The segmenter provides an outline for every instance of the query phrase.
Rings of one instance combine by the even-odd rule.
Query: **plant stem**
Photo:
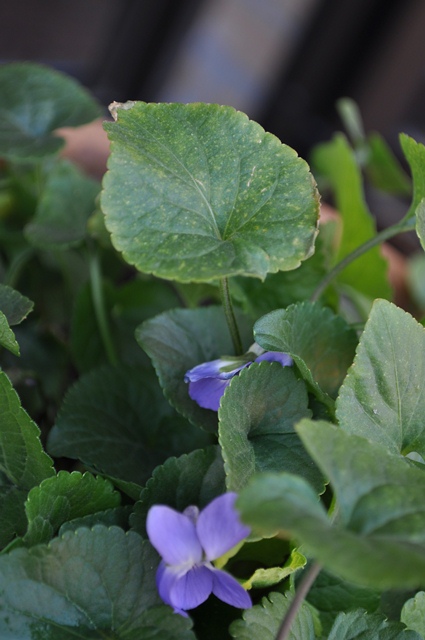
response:
[[[300,583],[298,588],[284,618],[276,636],[276,640],[285,640],[288,636],[289,632],[298,612],[299,608],[304,600],[314,582],[322,567],[319,563],[313,562],[307,571],[307,572]]]
[[[17,254],[12,261],[6,274],[3,283],[11,287],[15,287],[24,268],[28,262],[32,259],[35,254],[35,250],[31,247],[27,247]]]
[[[415,217],[409,217],[408,219],[404,218],[398,223],[381,231],[381,232],[358,247],[344,258],[331,269],[319,284],[311,296],[311,301],[316,302],[327,287],[349,264],[374,247],[383,242],[398,234],[410,231],[415,229]]]
[[[110,331],[109,323],[106,313],[102,282],[100,262],[97,252],[91,250],[89,261],[89,265],[91,289],[92,299],[95,311],[96,318],[103,344],[110,364],[114,365],[118,365],[118,360]]]
[[[219,287],[221,299],[230,333],[234,347],[235,355],[242,355],[243,351],[239,330],[237,325],[229,290],[229,283],[227,278],[222,278],[219,283]]]

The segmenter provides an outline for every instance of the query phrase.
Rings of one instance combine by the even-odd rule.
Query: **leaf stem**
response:
[[[222,278],[219,282],[220,295],[227,322],[234,347],[235,355],[242,355],[243,351],[241,339],[234,312],[229,289],[229,283],[227,278]]]
[[[106,312],[103,291],[100,263],[98,253],[94,250],[90,251],[89,263],[90,281],[92,298],[97,322],[101,337],[109,362],[114,366],[118,364],[118,360],[112,338]]]
[[[301,581],[292,601],[291,602],[276,636],[276,640],[285,640],[288,636],[292,625],[295,619],[299,609],[308,593],[315,580],[322,568],[322,565],[316,562],[313,562],[308,569],[306,573]]]
[[[409,215],[396,224],[383,230],[372,238],[368,240],[346,256],[329,271],[316,288],[311,297],[312,302],[317,301],[321,295],[332,281],[352,262],[371,249],[381,243],[401,233],[407,232],[415,229],[415,218]]]

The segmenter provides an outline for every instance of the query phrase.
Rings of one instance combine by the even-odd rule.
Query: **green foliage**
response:
[[[219,440],[225,464],[227,486],[229,490],[239,492],[256,471],[288,471],[306,478],[319,490],[323,489],[323,480],[317,468],[307,454],[293,427],[300,419],[311,415],[308,405],[308,398],[305,386],[301,380],[297,380],[291,367],[283,367],[277,363],[261,362],[250,366],[233,379],[225,393],[219,412]],[[244,407],[243,413],[239,407]]]
[[[261,604],[254,606],[251,610],[247,610],[243,615],[243,619],[233,622],[230,628],[231,637],[240,640],[256,640],[260,637],[265,640],[275,640],[281,622],[289,606],[290,602],[291,596],[273,592],[263,598]],[[313,618],[308,606],[304,604],[301,608],[288,636],[288,640],[315,640],[316,636],[314,630]]]
[[[294,269],[311,254],[317,226],[318,198],[314,183],[307,166],[293,151],[244,115],[229,107],[203,104],[150,104],[129,102],[115,105],[112,111],[116,122],[104,125],[112,143],[109,170],[105,178],[102,205],[114,245],[128,261],[140,270],[173,280],[203,282],[236,275],[254,276],[264,279],[268,272]]]
[[[0,157],[19,162],[36,162],[58,152],[63,145],[62,139],[53,132],[60,127],[75,127],[91,121],[100,115],[99,108],[91,96],[72,79],[46,67],[30,63],[17,63],[0,66],[0,99],[3,106],[3,115],[0,127]]]
[[[52,455],[78,458],[91,468],[98,469],[112,477],[141,484],[147,480],[155,467],[171,455],[177,455],[207,444],[207,436],[200,431],[194,429],[165,402],[160,389],[150,370],[123,366],[119,368],[105,367],[91,372],[82,377],[67,393],[54,427],[50,433],[48,448]]]
[[[343,134],[336,134],[332,141],[319,146],[314,150],[312,161],[319,174],[325,176],[331,184],[335,198],[336,207],[343,219],[343,230],[336,261],[340,261],[360,245],[375,235],[375,226],[365,201],[363,191],[361,173],[356,161],[354,153]],[[391,297],[391,291],[386,276],[387,264],[380,254],[379,249],[375,247],[347,267],[338,278],[339,282],[346,284],[371,298],[382,297],[387,298]]]
[[[217,431],[217,417],[216,413],[198,406],[188,395],[188,387],[184,380],[185,373],[191,368],[205,361],[212,360],[224,355],[233,354],[233,347],[222,308],[208,307],[194,310],[180,309],[164,313],[142,324],[136,331],[137,341],[150,357],[154,366],[165,395],[174,407],[194,424],[212,432]],[[252,339],[252,333],[250,338],[243,340],[247,349]],[[204,330],[208,325],[208,331]],[[246,334],[250,334],[249,329]]]
[[[337,414],[341,427],[347,431],[381,443],[391,451],[406,454],[414,450],[425,457],[425,433],[423,427],[423,417],[425,410],[425,361],[417,358],[417,353],[425,353],[425,329],[408,314],[392,304],[379,299],[374,304],[360,341],[354,362],[340,391],[337,403]]]
[[[329,406],[330,402],[327,396],[335,396],[353,359],[357,340],[355,333],[342,318],[333,314],[329,308],[325,308],[316,303],[304,302],[284,309],[273,311],[256,322],[254,329],[255,340],[265,349],[286,352],[292,356],[302,377],[319,399]]]
[[[163,639],[190,639],[195,637],[189,630],[190,622],[176,617],[162,605],[156,590],[154,574],[157,554],[135,533],[125,534],[121,529],[98,526],[93,529],[81,529],[74,533],[70,532],[46,545],[42,545],[29,549],[18,549],[0,558],[0,635],[5,640],[30,640],[43,637],[52,640],[66,640],[77,637],[131,640],[139,637],[154,638],[160,632]]]
[[[105,124],[113,147],[100,199],[99,185],[58,155],[63,145],[55,130],[88,122],[100,113],[94,100],[75,81],[44,66],[20,63],[0,67],[0,92],[4,106],[0,134],[0,472],[0,638],[7,640],[66,640],[70,639],[157,640],[275,639],[291,601],[297,606],[287,640],[414,639],[424,638],[425,512],[424,327],[412,316],[384,299],[391,295],[378,245],[397,233],[415,229],[425,249],[425,146],[402,134],[400,142],[413,179],[407,178],[382,136],[365,132],[357,106],[347,98],[338,105],[351,141],[339,134],[312,152],[319,183],[330,187],[341,219],[317,227],[318,193],[307,164],[292,150],[231,106],[129,103],[113,105],[114,123]],[[183,617],[162,603],[155,577],[160,558],[147,540],[146,519],[151,506],[163,504],[183,513],[189,505],[202,509],[226,491],[238,491],[237,511],[252,530],[246,539],[213,562],[249,589],[254,606],[244,612],[213,596]],[[364,196],[364,180],[395,197],[413,195],[403,220],[377,235]],[[223,391],[218,412],[203,409],[189,397],[186,371],[225,355],[231,363],[197,369],[207,373],[196,389],[208,396],[212,388]],[[424,313],[422,254],[411,260],[412,313]],[[192,591],[193,567],[184,566],[173,578]],[[269,350],[292,355],[293,367],[267,361]],[[164,540],[177,547],[183,543],[176,531],[163,532]],[[234,354],[248,366],[234,373]],[[252,363],[261,352],[266,361]]]

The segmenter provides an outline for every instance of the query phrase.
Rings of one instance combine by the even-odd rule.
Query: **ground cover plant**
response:
[[[0,66],[0,94],[3,106],[0,141],[0,637],[5,640],[138,639],[340,640],[361,639],[419,640],[425,637],[425,352],[423,256],[415,257],[410,274],[415,300],[414,315],[396,305],[379,245],[397,234],[415,230],[425,250],[425,147],[406,135],[399,136],[406,171],[378,134],[366,135],[354,105],[346,100],[340,104],[346,131],[314,149],[309,165],[291,149],[234,108],[205,104],[112,103],[105,127],[112,145],[107,171],[101,185],[60,154],[64,144],[56,129],[88,123],[101,115],[98,104],[74,80],[43,66],[22,63]],[[364,197],[364,180],[406,202],[404,218],[378,233]],[[319,225],[319,189],[334,201],[340,216]]]

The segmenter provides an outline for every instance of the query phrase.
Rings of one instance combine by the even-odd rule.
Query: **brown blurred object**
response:
[[[63,151],[62,156],[71,160],[81,167],[89,176],[99,179],[101,179],[106,170],[106,164],[109,153],[110,144],[102,125],[104,120],[99,119],[77,128],[66,127],[57,130],[57,134],[65,139],[66,143]]]

